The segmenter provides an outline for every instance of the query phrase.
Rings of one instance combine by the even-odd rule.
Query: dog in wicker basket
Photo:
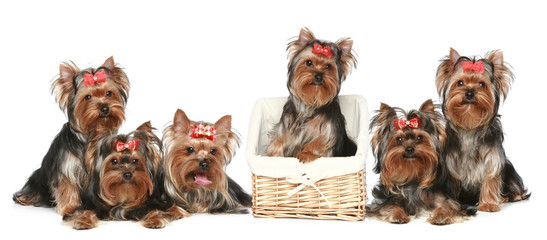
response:
[[[421,211],[432,211],[431,215],[428,220],[431,224],[440,225],[450,224],[462,220],[464,216],[473,215],[476,209],[460,205],[457,201],[447,198],[438,184],[442,162],[439,158],[442,147],[446,138],[442,122],[442,117],[431,100],[426,100],[418,110],[412,110],[407,113],[402,109],[388,106],[382,103],[377,115],[372,118],[370,127],[373,132],[371,144],[376,161],[374,171],[380,174],[380,181],[372,192],[375,199],[367,208],[367,213],[390,223],[406,223],[410,221],[410,216],[418,215]]]
[[[175,114],[173,124],[165,129],[163,140],[165,147],[165,153],[162,165],[164,177],[164,193],[179,206],[192,213],[247,213],[249,208],[252,204],[252,197],[225,173],[225,169],[232,159],[239,144],[239,137],[231,129],[231,116],[227,115],[221,118],[215,123],[197,122],[189,120],[182,110],[178,109]]]
[[[270,143],[267,149],[267,156],[286,157],[295,157],[304,163],[316,160],[321,157],[346,156],[354,156],[357,148],[355,143],[348,137],[345,127],[345,119],[341,112],[338,97],[341,84],[355,65],[356,60],[352,52],[353,41],[347,38],[343,38],[334,43],[316,39],[311,31],[305,28],[300,31],[298,39],[288,44],[289,57],[287,86],[290,93],[288,100],[284,106],[280,121],[270,133]]]

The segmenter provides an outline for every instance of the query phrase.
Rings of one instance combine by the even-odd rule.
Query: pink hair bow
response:
[[[191,126],[191,130],[190,137],[195,138],[201,138],[203,137],[212,141],[216,141],[216,139],[215,135],[217,131],[214,129],[212,125],[204,125],[203,123],[199,123],[199,124],[195,126]]]
[[[415,117],[409,120],[401,119],[395,119],[394,121],[394,125],[396,130],[402,129],[406,127],[415,128],[419,128],[421,127],[421,123],[418,117]]]
[[[115,145],[115,149],[118,153],[127,149],[128,150],[134,151],[138,150],[139,144],[139,140],[137,139],[133,139],[135,140],[131,140],[126,143],[123,142],[119,140],[116,141]]]
[[[481,61],[473,63],[470,61],[464,61],[466,62],[462,62],[463,71],[466,72],[468,72],[473,71],[481,74],[484,73],[485,68],[482,62]]]
[[[322,47],[322,46],[318,44],[314,44],[312,51],[314,53],[318,54],[322,54],[327,57],[329,58],[332,57],[332,50],[330,46],[328,46]]]
[[[87,72],[84,76],[84,81],[83,81],[85,86],[88,87],[92,85],[97,82],[105,82],[106,80],[106,76],[105,72],[98,72],[93,75],[88,73]]]

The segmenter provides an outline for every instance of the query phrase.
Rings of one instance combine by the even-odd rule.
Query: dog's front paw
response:
[[[478,207],[478,211],[489,212],[496,212],[500,211],[500,207],[499,204],[493,203],[480,203]]]
[[[164,228],[168,221],[165,216],[166,214],[163,212],[158,210],[154,210],[154,211],[149,212],[145,217],[141,223],[144,227],[153,229],[157,229]]]
[[[165,227],[166,223],[166,221],[162,219],[156,218],[152,218],[146,220],[141,223],[144,227],[152,229],[160,229]]]
[[[396,224],[405,224],[409,222],[410,222],[410,217],[409,217],[403,212],[397,212],[393,214],[389,216],[388,216],[386,220],[391,223]]]
[[[176,220],[192,216],[192,215],[185,210],[177,206],[174,206],[168,210],[169,215],[171,216],[170,218],[174,220]]]
[[[67,220],[72,221],[72,227],[77,230],[84,230],[91,229],[97,227],[98,221],[98,219],[95,213],[89,210],[84,210],[86,211],[78,212]]]
[[[315,160],[321,157],[313,153],[307,151],[303,151],[296,154],[296,158],[302,163],[307,163]]]
[[[437,225],[444,225],[451,224],[455,222],[453,213],[450,210],[439,208],[433,212],[433,214],[427,221],[432,224]]]

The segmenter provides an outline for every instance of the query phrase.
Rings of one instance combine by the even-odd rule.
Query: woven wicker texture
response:
[[[289,198],[288,193],[300,185],[291,183],[284,178],[274,178],[254,175],[252,176],[253,198],[253,215],[257,217],[303,218],[310,219],[332,219],[354,221],[364,220],[365,212],[366,196],[365,175],[362,170],[359,172],[320,180],[314,184],[323,194],[328,200],[333,208],[329,208],[328,204],[318,191],[313,186],[307,186]]]

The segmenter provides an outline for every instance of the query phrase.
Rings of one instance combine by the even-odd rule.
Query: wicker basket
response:
[[[253,212],[254,217],[271,217],[315,219],[331,219],[355,221],[363,220],[365,215],[366,195],[365,164],[368,148],[368,112],[365,99],[360,96],[339,96],[342,112],[346,118],[348,135],[357,142],[358,149],[356,156],[346,157],[320,158],[310,163],[302,164],[295,158],[266,157],[265,153],[269,139],[268,132],[279,120],[286,98],[277,98],[259,99],[255,105],[251,119],[247,144],[247,160],[253,174],[252,178]]]
[[[316,187],[321,191],[331,204],[331,208],[315,188],[307,186],[290,198],[287,193],[299,186],[288,182],[283,178],[274,178],[254,175],[252,176],[253,196],[253,204],[252,211],[254,216],[259,217],[303,218],[310,219],[333,219],[353,221],[358,221],[363,220],[365,213],[366,196],[365,175],[362,170],[360,172],[321,180],[315,183]]]

